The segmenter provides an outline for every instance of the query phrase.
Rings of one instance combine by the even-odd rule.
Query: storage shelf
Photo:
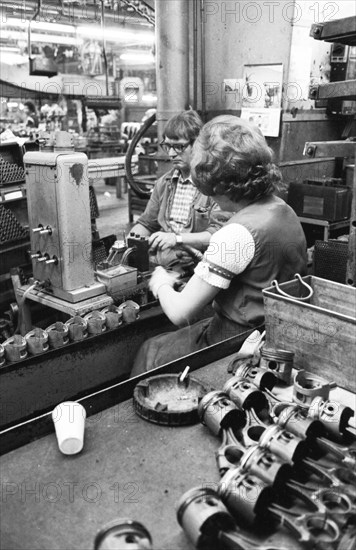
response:
[[[310,218],[298,216],[299,220],[303,224],[318,226],[323,227],[323,240],[326,241],[330,238],[330,233],[338,229],[348,228],[350,223],[350,219],[333,222],[331,222],[324,220],[314,218]]]
[[[356,142],[348,141],[323,141],[319,142],[306,142],[303,154],[310,158],[328,158],[332,156],[341,158],[342,157],[348,157],[350,158],[355,156],[356,148]]]
[[[341,99],[342,100],[356,100],[356,80],[347,80],[343,81],[332,82],[311,87],[309,93],[309,98],[315,100]]]
[[[344,44],[350,46],[356,45],[356,16],[352,16],[323,23],[316,23],[311,26],[310,34],[314,39],[329,42],[335,42]],[[317,100],[335,99],[356,101],[356,80],[346,80],[310,87],[309,98]],[[354,156],[356,147],[354,142],[342,142],[324,142],[306,143],[304,151],[304,155],[309,157],[319,157],[328,156],[333,152],[334,157],[347,157]],[[356,286],[356,172],[354,168],[353,187],[353,192],[349,228],[349,239],[346,284]]]
[[[352,46],[356,44],[356,16],[352,16],[346,18],[320,23],[313,24],[310,31],[310,36],[317,40],[320,40],[328,42],[336,42]]]

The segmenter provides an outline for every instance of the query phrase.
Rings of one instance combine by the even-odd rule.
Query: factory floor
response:
[[[122,198],[116,198],[116,185],[107,185],[104,179],[95,181],[94,187],[100,214],[96,221],[97,228],[101,239],[109,235],[116,235],[117,239],[122,239],[124,232],[128,233],[130,228],[128,209],[128,193],[122,189]]]

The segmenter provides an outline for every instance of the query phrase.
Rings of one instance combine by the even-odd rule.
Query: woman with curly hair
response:
[[[214,198],[222,210],[232,213],[229,221],[213,235],[202,260],[195,268],[195,273],[180,293],[173,289],[177,277],[160,267],[156,268],[150,281],[150,289],[159,300],[163,310],[174,324],[180,326],[189,325],[177,331],[150,339],[141,347],[135,360],[132,375],[136,375],[230,337],[240,334],[263,324],[264,316],[262,289],[268,287],[275,278],[281,283],[293,278],[295,273],[306,274],[306,243],[302,227],[294,211],[275,193],[281,181],[281,175],[278,169],[272,162],[272,153],[259,129],[250,123],[235,116],[224,115],[215,118],[205,125],[194,145],[191,166],[193,180],[199,191]],[[215,312],[213,317],[193,324],[195,316],[211,301]]]

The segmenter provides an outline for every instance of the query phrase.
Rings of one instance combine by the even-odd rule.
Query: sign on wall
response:
[[[245,65],[243,79],[245,84],[242,93],[242,101],[241,118],[246,119],[257,125],[265,136],[278,137],[279,133],[282,102],[283,64],[262,64],[260,65]]]

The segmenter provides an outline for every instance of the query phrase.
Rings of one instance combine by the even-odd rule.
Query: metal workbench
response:
[[[215,461],[215,451],[221,443],[201,424],[177,428],[161,426],[147,422],[136,415],[130,399],[87,418],[84,449],[78,456],[64,456],[59,452],[54,433],[4,455],[0,461],[0,468],[2,480],[1,547],[7,550],[87,550],[92,549],[95,535],[107,522],[120,518],[131,518],[142,522],[152,535],[154,550],[192,550],[191,546],[176,520],[175,502],[189,489],[204,484],[216,489],[219,477]],[[191,373],[203,383],[207,390],[220,389],[231,374],[227,374],[227,366],[233,355],[229,355]],[[278,536],[278,547],[298,550],[302,547],[282,531]],[[275,538],[271,535],[262,542],[277,544]],[[114,398],[112,388],[109,401]],[[131,390],[136,382],[131,381]]]

